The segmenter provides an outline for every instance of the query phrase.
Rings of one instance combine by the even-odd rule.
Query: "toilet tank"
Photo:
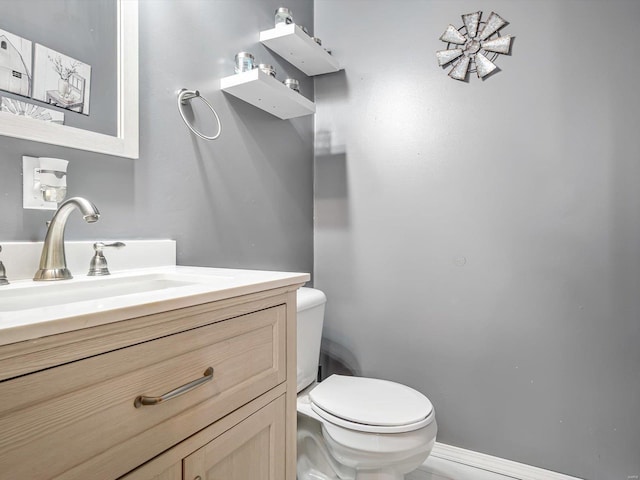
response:
[[[297,292],[297,391],[299,392],[316,380],[319,361],[326,297],[322,291],[311,288],[302,287]]]

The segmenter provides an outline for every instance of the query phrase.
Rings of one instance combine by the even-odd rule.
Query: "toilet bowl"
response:
[[[298,480],[399,480],[422,464],[429,454],[435,442],[437,428],[434,409],[428,398],[410,387],[385,380],[337,375],[333,375],[320,383],[315,382],[326,299],[323,293],[316,289],[302,288],[298,291],[298,420],[297,445],[298,451],[297,472]]]

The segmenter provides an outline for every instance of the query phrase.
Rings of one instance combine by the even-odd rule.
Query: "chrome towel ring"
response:
[[[200,94],[198,90],[193,90],[181,89],[177,95],[177,102],[178,110],[184,122],[191,131],[199,137],[205,140],[215,140],[221,135],[221,123],[218,114],[210,103],[202,96]],[[209,108],[215,117],[218,124],[218,132],[213,136],[207,136],[196,130],[189,122],[186,118],[183,111],[183,106],[187,104],[192,98],[200,98]]]

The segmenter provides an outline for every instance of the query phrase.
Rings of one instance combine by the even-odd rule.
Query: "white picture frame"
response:
[[[44,122],[0,111],[0,135],[111,155],[129,158],[139,158],[139,118],[138,65],[138,0],[115,0],[117,4],[117,50],[118,54],[117,65],[117,134],[113,136],[49,122]]]

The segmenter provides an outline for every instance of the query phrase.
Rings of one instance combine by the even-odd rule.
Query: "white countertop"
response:
[[[114,273],[110,276],[98,277],[77,276],[70,280],[50,282],[35,282],[31,280],[20,280],[0,288],[0,345],[4,345],[101,325],[143,315],[148,315],[204,303],[307,282],[310,278],[309,274],[297,273],[176,266],[154,267]]]

